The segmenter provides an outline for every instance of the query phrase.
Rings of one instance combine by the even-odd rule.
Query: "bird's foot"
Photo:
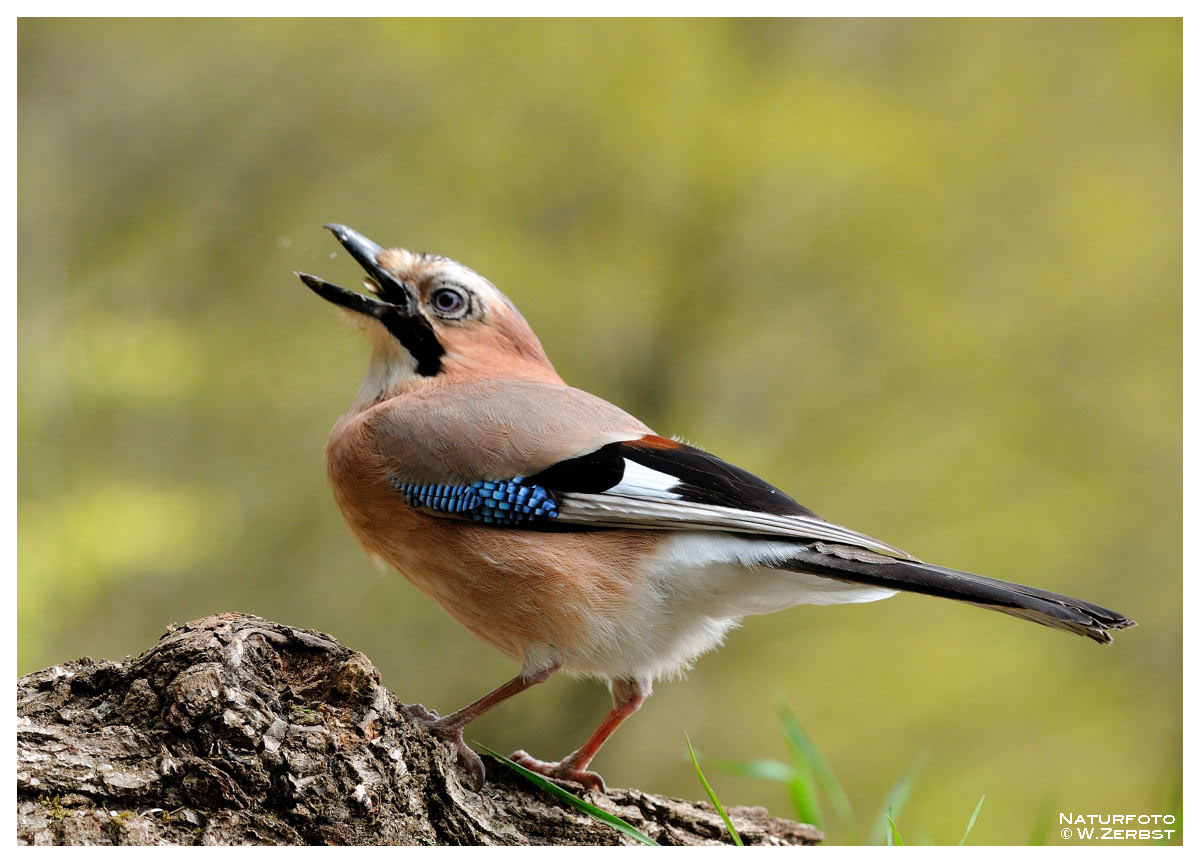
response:
[[[511,760],[527,769],[553,779],[567,780],[579,783],[586,788],[602,793],[606,791],[604,780],[598,773],[577,768],[570,757],[558,762],[546,762],[532,757],[522,750],[518,750],[510,756]]]
[[[461,726],[449,724],[434,711],[418,705],[405,705],[402,712],[407,716],[422,725],[433,735],[452,744],[455,750],[458,762],[471,778],[474,790],[478,792],[482,789],[486,775],[481,757],[465,743]]]

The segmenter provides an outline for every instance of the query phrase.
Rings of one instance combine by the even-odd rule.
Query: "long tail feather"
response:
[[[1035,588],[915,561],[892,559],[844,546],[818,545],[800,547],[792,560],[777,564],[776,568],[819,575],[839,580],[954,599],[1015,616],[1050,627],[1076,633],[1104,644],[1112,643],[1111,631],[1134,626],[1136,622],[1119,613],[1083,600]]]

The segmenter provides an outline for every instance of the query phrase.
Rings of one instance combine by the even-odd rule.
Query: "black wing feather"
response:
[[[612,443],[579,457],[561,461],[526,480],[555,491],[597,494],[608,490],[621,483],[627,459],[650,469],[676,478],[678,482],[669,491],[690,502],[779,515],[803,515],[816,518],[816,514],[764,480],[705,451],[667,438],[649,435],[639,439]]]
[[[801,515],[816,517],[815,513],[800,504],[785,493],[758,477],[703,450],[669,439],[651,435],[621,445],[621,455],[648,468],[678,477],[681,482],[671,490],[687,501],[779,515]]]
[[[529,484],[538,485],[555,492],[601,493],[620,483],[624,472],[624,460],[620,450],[622,443],[609,444],[584,455],[558,462],[525,480]]]

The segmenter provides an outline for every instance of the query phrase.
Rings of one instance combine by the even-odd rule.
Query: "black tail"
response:
[[[793,559],[775,566],[780,569],[810,573],[844,581],[953,599],[1009,614],[1047,626],[1079,634],[1105,645],[1113,642],[1109,631],[1132,627],[1136,622],[1121,614],[1085,601],[1039,589],[919,562],[888,558],[845,546],[818,545],[801,547]]]

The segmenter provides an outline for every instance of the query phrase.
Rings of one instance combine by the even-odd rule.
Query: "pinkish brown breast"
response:
[[[368,413],[339,421],[327,450],[328,473],[339,508],[366,551],[391,564],[476,636],[515,660],[524,661],[531,646],[585,655],[594,641],[598,645],[637,601],[637,567],[662,541],[661,533],[642,531],[550,532],[492,528],[463,520],[428,515],[409,506],[391,484],[391,477],[405,466],[383,454]]]

